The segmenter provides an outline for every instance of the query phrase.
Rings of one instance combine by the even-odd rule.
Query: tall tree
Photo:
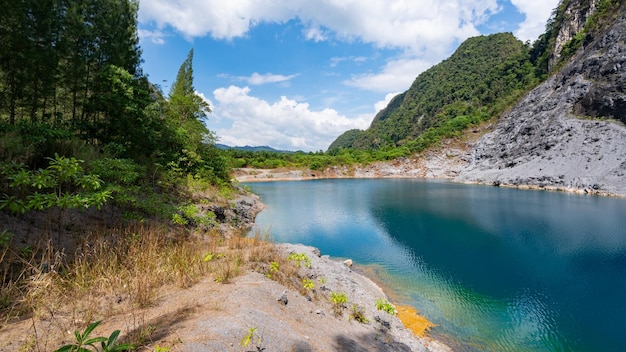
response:
[[[193,83],[193,59],[194,51],[192,47],[189,52],[187,57],[180,67],[175,81],[171,88],[169,95],[169,101],[170,113],[175,117],[182,121],[193,120],[203,120],[210,111],[210,107],[196,92]]]
[[[179,165],[189,171],[204,167],[217,168],[210,165],[215,159],[210,148],[215,140],[214,136],[205,126],[204,121],[211,110],[207,102],[197,94],[193,82],[193,49],[191,49],[186,59],[180,67],[175,81],[170,90],[167,106],[168,123],[172,125],[170,130],[175,131],[174,139],[179,148],[178,159]]]
[[[189,52],[187,57],[180,67],[176,79],[171,88],[168,101],[168,114],[171,120],[182,128],[181,141],[184,146],[189,149],[193,149],[202,142],[205,137],[210,135],[209,131],[206,127],[203,122],[210,110],[208,103],[197,94],[193,82],[193,57],[194,53],[193,48]]]

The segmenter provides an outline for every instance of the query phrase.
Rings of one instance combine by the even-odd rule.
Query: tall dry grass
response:
[[[83,238],[80,245],[71,253],[55,250],[48,241],[36,245],[28,252],[6,247],[0,249],[0,276],[2,280],[0,288],[0,336],[4,327],[25,318],[33,320],[32,331],[24,333],[33,335],[35,344],[26,350],[41,351],[49,347],[49,341],[55,341],[55,334],[37,331],[37,321],[47,321],[60,336],[76,329],[82,329],[91,322],[123,313],[130,313],[132,317],[132,329],[139,331],[137,339],[145,339],[149,334],[149,327],[143,326],[142,309],[155,304],[163,288],[170,285],[186,288],[209,276],[218,282],[226,283],[250,269],[258,271],[273,279],[293,287],[299,286],[297,268],[268,241],[258,234],[253,238],[239,237],[225,238],[216,233],[194,236],[186,232],[174,232],[167,227],[134,225],[124,228],[93,231]],[[280,267],[280,272],[270,272],[271,262],[276,262]]]

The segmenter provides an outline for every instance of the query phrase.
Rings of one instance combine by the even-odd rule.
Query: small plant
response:
[[[245,347],[247,347],[253,339],[256,331],[257,331],[257,327],[251,327],[248,331],[248,333],[244,336],[240,342],[240,346]],[[261,339],[262,338],[258,337],[257,345],[261,345]]]
[[[304,253],[290,253],[287,259],[293,261],[299,269],[302,265],[303,262],[306,268],[311,268],[311,261],[309,257]]]
[[[325,277],[321,277],[317,280],[319,280],[320,284],[324,285],[327,281]]]
[[[273,260],[270,264],[270,272],[274,273],[278,273],[279,272],[279,268],[280,266],[278,262],[274,261]]]
[[[187,219],[181,215],[177,213],[172,214],[171,220],[175,223],[175,224],[183,226],[187,225],[189,223]]]
[[[11,240],[14,235],[10,232],[6,230],[2,230],[4,231],[0,232],[0,247],[7,247],[9,244]]]
[[[378,298],[375,303],[376,309],[380,311],[384,311],[391,315],[395,315],[397,314],[397,310],[394,305],[387,301],[386,299]]]
[[[203,257],[203,261],[205,262],[209,262],[213,260],[214,259],[219,259],[224,257],[224,254],[220,253],[217,253],[209,252]]]
[[[266,277],[271,278],[272,276],[272,274],[276,274],[279,272],[280,266],[278,262],[274,261],[273,260],[270,264],[270,272],[266,274]]]
[[[169,352],[170,350],[170,348],[165,347],[161,347],[158,345],[156,345],[155,348],[155,352]]]
[[[356,304],[353,304],[352,307],[350,314],[350,319],[353,319],[363,324],[365,324],[369,323],[369,321],[365,316],[365,308]]]
[[[314,287],[314,281],[309,279],[303,279],[303,287],[307,292],[313,289]]]
[[[129,344],[123,344],[117,345],[117,340],[121,331],[116,330],[107,338],[102,336],[96,337],[89,337],[93,331],[102,321],[97,321],[92,323],[84,330],[82,334],[77,330],[74,332],[76,339],[76,343],[66,345],[55,351],[58,352],[84,352],[97,351],[96,343],[100,343],[103,352],[116,352],[125,351],[134,348]]]
[[[343,292],[332,292],[330,293],[331,297],[331,301],[333,306],[333,310],[336,316],[340,316],[343,314],[343,310],[348,301],[347,293]]]
[[[101,342],[101,345],[103,352],[117,352],[126,351],[130,349],[134,349],[133,345],[127,344],[123,344],[117,345],[117,339],[120,333],[120,330],[115,330],[109,337],[106,341]]]

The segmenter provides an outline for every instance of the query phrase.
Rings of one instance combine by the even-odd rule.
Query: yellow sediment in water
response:
[[[408,306],[397,306],[398,317],[404,325],[419,337],[425,337],[427,332],[433,327],[438,326],[428,320],[428,319],[421,315],[419,313],[415,308]]]
[[[406,327],[419,337],[425,337],[428,331],[432,328],[438,326],[419,313],[416,309],[411,306],[402,305],[396,306],[398,313],[398,317],[404,325]],[[384,270],[381,266],[374,264],[370,264],[368,265],[361,265],[355,266],[354,270],[364,275],[373,281],[390,297],[391,301],[401,301],[407,299],[402,294],[394,290],[390,287],[386,285],[382,278],[385,277]]]

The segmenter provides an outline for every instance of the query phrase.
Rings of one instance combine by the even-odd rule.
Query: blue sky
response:
[[[545,24],[559,0],[228,0],[140,0],[139,31],[144,60],[143,69],[153,83],[159,84],[166,94],[189,50],[194,49],[194,84],[199,94],[209,101],[212,111],[206,125],[217,134],[220,143],[233,146],[254,145],[267,145],[278,149],[312,151],[325,150],[336,137],[351,128],[367,129],[375,114],[396,94],[407,90],[417,75],[450,55],[466,39],[472,36],[510,31],[523,41],[534,41],[544,30]]]

